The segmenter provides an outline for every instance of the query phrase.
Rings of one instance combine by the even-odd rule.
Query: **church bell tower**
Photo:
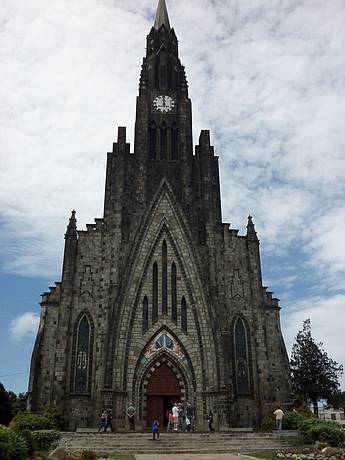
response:
[[[164,0],[160,0],[158,7],[155,22],[147,38],[146,55],[143,62],[140,80],[136,119],[135,136],[135,154],[153,162],[167,161],[168,162],[185,160],[192,155],[191,120],[191,105],[188,95],[187,81],[184,68],[179,60],[178,51],[178,41],[174,29],[170,27],[168,15]]]

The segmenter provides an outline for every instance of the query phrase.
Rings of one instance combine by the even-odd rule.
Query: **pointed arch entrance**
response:
[[[175,402],[179,402],[181,398],[181,386],[178,378],[171,368],[166,363],[162,363],[152,374],[149,379],[146,390],[146,403],[147,407],[146,412],[146,420],[148,427],[156,417],[159,421],[161,427],[167,424],[167,419],[166,414],[172,407]]]

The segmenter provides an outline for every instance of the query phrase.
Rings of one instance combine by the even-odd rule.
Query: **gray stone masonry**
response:
[[[41,413],[45,405],[56,405],[62,408],[71,429],[98,426],[100,414],[105,409],[112,409],[114,429],[123,430],[127,427],[126,409],[130,401],[135,404],[137,429],[145,429],[157,407],[158,396],[162,404],[170,394],[164,394],[164,382],[152,391],[155,371],[175,376],[166,384],[174,388],[174,398],[193,403],[196,415],[196,427],[202,429],[206,424],[211,409],[217,421],[215,428],[248,427],[259,428],[262,417],[276,405],[287,406],[289,399],[289,364],[280,326],[279,303],[262,284],[259,244],[252,218],[248,219],[247,234],[242,236],[228,224],[222,223],[218,159],[211,144],[209,131],[203,131],[193,153],[191,102],[184,68],[178,56],[178,43],[174,30],[163,24],[158,28],[152,28],[147,38],[147,50],[142,66],[137,104],[134,154],[126,140],[126,128],[119,128],[117,140],[107,158],[104,215],[82,231],[78,229],[74,210],[66,231],[62,280],[42,296],[40,325],[32,357],[29,390],[29,409]]]

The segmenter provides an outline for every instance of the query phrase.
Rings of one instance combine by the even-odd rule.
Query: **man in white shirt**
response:
[[[179,413],[178,404],[176,403],[174,403],[174,405],[172,409],[172,412],[174,420],[174,431],[177,431],[178,429],[178,419]]]
[[[277,431],[281,431],[282,429],[282,423],[284,415],[284,412],[279,408],[276,410],[275,410],[274,414],[276,418],[276,427]]]

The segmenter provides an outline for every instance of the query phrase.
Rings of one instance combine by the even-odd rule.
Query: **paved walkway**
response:
[[[177,460],[175,459],[182,460],[248,460],[248,458],[242,456],[234,453],[228,454],[176,454],[172,455],[166,454],[142,454],[136,455],[136,460]]]

